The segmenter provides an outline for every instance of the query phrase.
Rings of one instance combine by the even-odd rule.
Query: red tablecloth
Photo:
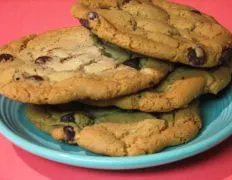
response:
[[[168,165],[140,170],[122,171],[103,171],[80,168],[68,166],[49,161],[42,158],[37,157],[18,148],[13,145],[2,136],[0,134],[0,180],[48,180],[97,179],[131,179],[135,180],[139,179],[166,180],[206,180],[232,179],[232,137],[218,146],[204,153],[188,159]],[[45,31],[54,28],[75,25],[78,22],[71,17],[69,11],[71,6],[75,0],[0,0],[0,45],[26,34]],[[232,0],[176,0],[174,1],[190,4],[195,7],[214,16],[219,21],[232,31]]]

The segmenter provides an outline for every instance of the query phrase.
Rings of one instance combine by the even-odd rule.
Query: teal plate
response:
[[[232,85],[223,92],[217,96],[204,96],[201,100],[202,103],[201,108],[203,116],[203,127],[200,134],[190,142],[186,144],[168,148],[159,153],[134,157],[108,157],[92,153],[76,146],[74,146],[63,144],[54,140],[48,135],[42,132],[31,124],[31,123],[25,116],[25,112],[26,104],[19,103],[0,96],[0,132],[16,145],[36,155],[55,161],[62,163],[76,166],[100,169],[134,169],[155,166],[165,164],[186,158],[207,150],[211,148],[224,140],[232,134],[232,119],[231,121],[232,113]]]

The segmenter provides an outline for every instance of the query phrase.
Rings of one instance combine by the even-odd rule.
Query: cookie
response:
[[[108,1],[94,0],[88,1],[84,0],[80,0],[72,7],[72,15],[80,20],[80,23],[89,29],[98,36],[103,39],[126,49],[128,49],[137,53],[156,58],[158,58],[177,63],[177,62],[198,67],[213,67],[232,57],[232,37],[230,32],[219,24],[215,19],[193,8],[163,0],[112,0]]]
[[[53,104],[70,102],[74,100],[85,99],[100,100],[117,97],[123,95],[134,93],[142,89],[152,86],[160,81],[172,69],[172,65],[161,61],[143,57],[122,49],[99,39],[83,27],[73,27],[69,28],[63,28],[37,35],[31,35],[12,42],[0,49],[0,73],[1,77],[0,84],[0,94],[4,95],[14,100],[30,103],[41,104]]]
[[[114,108],[101,108],[87,107],[74,104],[72,109],[69,109],[69,105],[51,106],[41,106],[29,105],[27,111],[28,117],[35,125],[35,126],[48,133],[57,140],[72,144],[77,144],[82,147],[95,153],[113,156],[132,156],[155,153],[166,147],[186,143],[197,135],[201,127],[201,119],[198,105],[195,101],[187,108],[167,113],[153,114],[135,111],[125,111]],[[62,109],[63,106],[66,109]]]
[[[111,100],[101,101],[84,101],[84,103],[104,107],[113,105],[123,109],[134,109],[147,112],[168,112],[176,109],[185,107],[193,100],[201,95],[206,94],[216,94],[226,87],[230,83],[231,79],[232,67],[232,63],[228,64],[225,64],[219,67],[209,70],[204,70],[186,67],[179,67],[174,70],[169,76],[158,85],[148,90],[146,90],[136,94],[122,97]]]

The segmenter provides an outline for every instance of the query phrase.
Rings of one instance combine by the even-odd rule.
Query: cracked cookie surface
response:
[[[152,114],[135,111],[125,111],[114,108],[97,108],[80,105],[74,103],[69,105],[45,106],[41,106],[29,105],[27,111],[28,118],[35,124],[35,126],[51,135],[54,138],[61,141],[72,144],[76,144],[93,152],[111,156],[133,156],[157,152],[168,146],[172,146],[184,143],[195,137],[198,133],[201,127],[201,119],[198,104],[194,102],[187,108],[167,113]]]
[[[231,34],[227,29],[223,27],[213,18],[193,8],[163,0],[132,0],[128,1],[124,0],[112,0],[108,1],[92,0],[80,0],[72,7],[72,14],[75,18],[79,18],[81,24],[82,24],[103,39],[135,52],[149,56],[162,59],[169,61],[182,63],[198,67],[212,67],[222,63],[225,60],[232,57],[232,38]]]
[[[1,76],[0,83],[0,94],[4,95],[12,99],[28,103],[43,104],[49,104],[64,103],[80,99],[87,99],[98,100],[111,98],[135,92],[145,88],[150,87],[159,82],[172,68],[171,64],[149,58],[144,58],[135,54],[98,39],[86,29],[82,27],[70,27],[56,30],[37,35],[31,35],[12,42],[0,49],[0,72]]]
[[[102,101],[84,101],[84,103],[102,107],[111,106],[116,106],[123,109],[134,109],[147,112],[166,112],[185,107],[192,101],[196,98],[203,94],[216,94],[226,87],[231,82],[232,64],[231,62],[210,70],[204,70],[186,67],[177,67],[173,72],[169,74],[167,78],[163,80],[160,84],[148,90],[143,91],[135,94],[114,99],[110,100]]]

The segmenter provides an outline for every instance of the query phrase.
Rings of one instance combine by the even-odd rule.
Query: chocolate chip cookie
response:
[[[174,70],[169,76],[158,85],[151,89],[147,90],[141,92],[136,94],[105,101],[85,101],[85,103],[93,105],[98,106],[104,107],[113,105],[123,109],[135,109],[147,112],[166,112],[171,111],[175,109],[186,107],[191,101],[203,94],[216,94],[227,86],[231,82],[232,64],[231,60],[229,64],[225,64],[219,67],[208,70],[203,70],[194,68],[184,67],[179,67]]]
[[[80,146],[96,153],[112,156],[133,156],[157,152],[168,146],[172,146],[184,143],[190,140],[197,135],[201,127],[201,119],[198,105],[195,101],[187,108],[167,113],[153,114],[135,111],[125,111],[114,108],[95,108],[73,103],[68,105],[43,106],[29,105],[27,111],[28,117],[35,125],[35,126],[51,135],[54,138],[63,142],[73,144],[77,144]]]
[[[215,19],[193,8],[187,6],[174,3],[164,0],[112,0],[108,1],[96,0],[80,0],[72,7],[72,14],[74,17],[79,19],[81,24],[103,39],[118,45],[119,46],[144,55],[162,59],[176,63],[177,62],[198,67],[213,67],[232,57],[232,37],[230,32],[219,24]]]
[[[160,81],[172,68],[171,64],[149,58],[146,58],[103,41],[99,39],[83,27],[73,27],[69,28],[64,28],[37,35],[31,35],[12,42],[0,49],[0,94],[4,95],[14,100],[18,100],[23,102],[39,104],[49,104],[64,103],[75,100],[84,99],[100,100],[117,97],[123,95],[134,93],[142,89],[152,86]]]

